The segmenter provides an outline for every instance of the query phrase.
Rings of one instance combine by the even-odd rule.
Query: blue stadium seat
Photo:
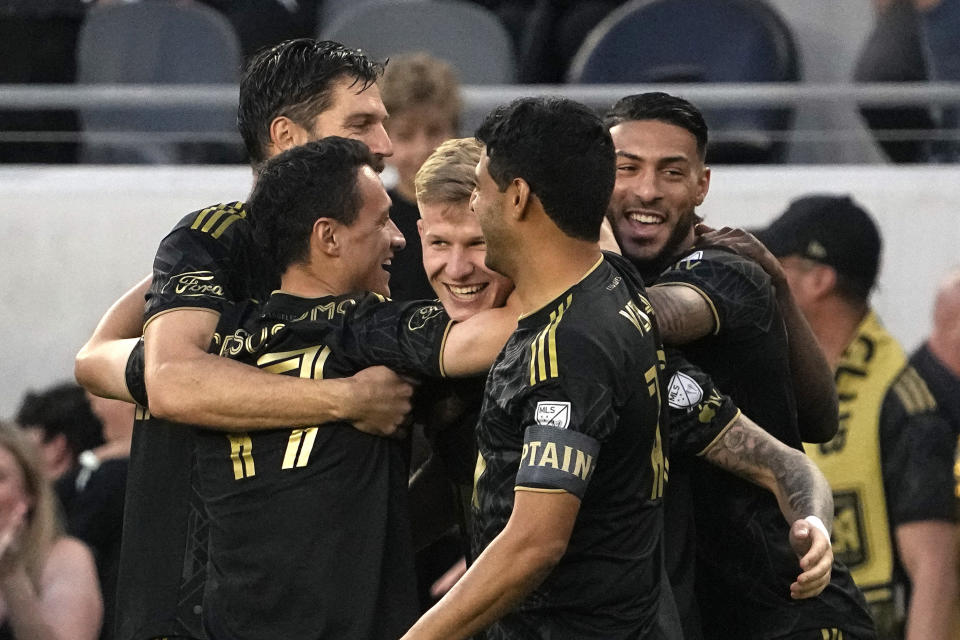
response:
[[[198,3],[183,3],[170,0],[154,0],[147,2],[96,5],[88,13],[80,32],[77,53],[79,83],[110,84],[237,84],[243,62],[238,39],[229,21],[218,12]],[[217,107],[82,109],[81,116],[85,132],[138,132],[159,133],[182,132],[219,132],[240,138],[236,131],[236,107]],[[88,141],[85,145],[84,158],[93,162],[173,163],[205,159],[192,157],[203,153],[198,144],[156,143],[99,143]]]
[[[638,0],[616,10],[593,30],[575,57],[568,74],[568,81],[574,83],[793,82],[800,80],[799,60],[793,38],[786,25],[773,9],[760,0]],[[703,111],[713,136],[722,138],[734,132],[747,132],[742,138],[711,143],[707,158],[714,163],[767,163],[783,161],[787,145],[781,138],[792,126],[793,114],[791,109],[723,108]]]
[[[359,48],[381,60],[394,54],[423,51],[448,62],[457,70],[460,82],[467,84],[503,84],[513,82],[516,74],[515,56],[509,34],[495,15],[474,3],[458,0],[396,0],[392,2],[364,2],[352,10],[340,14],[334,22],[320,30],[320,38],[338,41],[352,48]]]

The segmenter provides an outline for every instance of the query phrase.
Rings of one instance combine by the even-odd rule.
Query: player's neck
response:
[[[280,289],[285,293],[306,298],[318,298],[333,295],[339,295],[347,292],[344,286],[337,283],[335,278],[330,280],[329,275],[336,275],[332,269],[324,276],[319,276],[316,271],[307,264],[296,264],[289,267],[281,277]]]
[[[601,256],[598,244],[589,242],[570,239],[561,243],[543,243],[534,250],[527,253],[519,266],[515,280],[516,294],[520,302],[520,312],[525,315],[535,312],[559,296],[565,291],[577,283],[594,268]]]

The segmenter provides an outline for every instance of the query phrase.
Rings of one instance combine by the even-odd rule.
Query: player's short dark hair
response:
[[[690,132],[696,139],[697,151],[702,161],[705,157],[708,140],[708,127],[701,112],[690,101],[662,92],[648,92],[624,97],[617,101],[604,117],[604,122],[608,129],[627,121],[655,120],[680,127]]]
[[[349,226],[355,221],[362,204],[358,186],[358,171],[364,165],[374,165],[374,158],[366,145],[360,141],[336,137],[330,137],[290,149],[267,161],[260,173],[255,187],[248,202],[256,241],[267,261],[267,267],[278,275],[292,264],[308,260],[310,239],[315,222],[321,218],[331,218]]]
[[[63,434],[74,458],[84,451],[103,444],[102,423],[93,411],[83,388],[74,383],[61,383],[39,391],[28,391],[23,398],[16,415],[15,420],[20,426],[41,428],[43,442],[48,442],[58,435]]]
[[[502,192],[514,178],[521,178],[526,181],[554,223],[569,236],[595,242],[613,190],[615,178],[615,152],[609,133],[599,118],[586,106],[565,98],[521,98],[490,113],[476,133],[476,138],[485,145],[489,161],[489,174]]]
[[[358,92],[365,90],[382,76],[384,64],[368,59],[362,52],[348,48],[337,42],[302,38],[286,41],[257,53],[247,63],[240,82],[238,117],[238,126],[253,165],[258,166],[266,160],[266,149],[270,141],[269,128],[272,121],[279,116],[285,116],[307,129],[316,116],[331,106],[331,90],[334,83],[342,78],[351,78]]]

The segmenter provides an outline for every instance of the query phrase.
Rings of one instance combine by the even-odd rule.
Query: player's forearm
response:
[[[144,308],[144,297],[152,279],[148,276],[118,299],[101,318],[93,333],[76,356],[74,374],[77,381],[89,391],[99,396],[119,399],[132,402],[124,378],[124,370],[129,352],[141,332]]]
[[[445,341],[442,357],[444,372],[447,377],[465,377],[483,374],[490,368],[512,332],[516,329],[518,313],[513,306],[484,311],[451,327]]]
[[[776,496],[781,510],[788,524],[814,514],[830,529],[833,517],[833,498],[829,483],[813,462],[803,453],[787,446],[774,438],[741,413],[726,431],[703,453],[709,462],[717,466],[768,489]]]
[[[523,537],[515,537],[506,529],[484,551],[457,584],[404,635],[402,640],[457,640],[470,637],[489,626],[511,610],[543,581],[563,555],[566,546],[545,548]]]
[[[829,365],[810,326],[794,299],[787,284],[783,282],[776,285],[777,299],[788,333],[791,376],[797,401],[798,419],[802,439],[806,442],[817,443],[827,442],[835,436],[838,428],[838,401],[833,370]]]
[[[75,379],[91,393],[100,397],[111,398],[133,403],[135,402],[128,389],[125,376],[125,369],[131,351],[140,339],[132,338],[117,340],[98,341],[92,338],[78,353],[75,360]]]
[[[155,417],[227,431],[242,431],[290,426],[312,425],[343,419],[341,399],[350,396],[350,381],[337,379],[327,380],[303,379],[267,373],[254,367],[211,354],[204,353],[191,358],[172,360],[147,368],[146,380],[151,412]]]
[[[911,577],[912,591],[906,627],[905,640],[953,640],[952,632],[957,621],[960,604],[957,584],[956,565],[953,572],[948,571],[941,565],[932,567]]]

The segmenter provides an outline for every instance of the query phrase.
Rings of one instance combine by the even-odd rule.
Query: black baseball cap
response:
[[[869,214],[848,196],[820,194],[801,197],[792,201],[786,211],[766,228],[754,233],[776,257],[782,257],[794,255],[831,266],[838,272],[863,284],[869,290],[875,284],[879,269],[882,243],[878,228]]]

